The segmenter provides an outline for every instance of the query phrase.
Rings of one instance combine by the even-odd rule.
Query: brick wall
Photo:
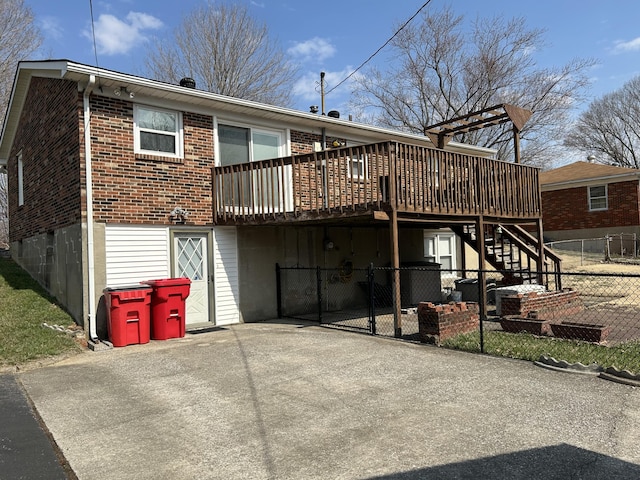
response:
[[[421,342],[430,343],[441,343],[447,339],[463,333],[467,333],[477,331],[479,327],[479,309],[477,303],[463,302],[452,302],[448,304],[438,305],[428,302],[420,302],[418,308],[419,334]]]
[[[78,92],[76,83],[67,80],[33,78],[25,102],[25,106],[8,161],[10,236],[12,242],[76,224],[81,221],[80,144],[82,97]],[[18,206],[17,154],[22,151],[23,167],[24,205]]]
[[[168,214],[177,206],[189,211],[187,225],[212,226],[212,201],[211,168],[214,163],[213,116],[183,112],[184,159],[134,154],[133,102],[128,99],[111,98],[93,94],[90,99],[91,115],[92,170],[95,222],[135,224],[172,224]],[[9,164],[11,182],[17,182],[17,161],[14,156],[22,149],[24,163],[25,205],[18,208],[17,184],[10,187],[11,237],[12,241],[79,223],[85,213],[83,200],[86,196],[82,102],[82,93],[78,92],[76,83],[69,81],[33,78]],[[329,193],[338,205],[352,203],[352,197],[363,198],[365,188],[370,192],[377,187],[349,180],[349,162],[343,155],[337,167],[330,162],[328,179]],[[293,155],[313,153],[314,143],[323,140],[319,134],[291,130],[291,147]],[[308,203],[322,201],[322,184],[316,180],[316,191],[301,194]],[[315,165],[306,172],[308,186],[314,183],[309,177],[318,174]]]
[[[584,307],[578,292],[570,289],[564,289],[560,292],[529,292],[524,294],[510,295],[501,298],[501,316],[506,317],[510,316],[527,317],[535,311],[535,318],[539,320],[549,320],[567,315],[573,315],[581,312]]]
[[[169,213],[177,206],[189,211],[188,225],[211,225],[211,171],[214,161],[212,130],[214,119],[210,116],[188,113],[183,113],[184,144],[184,159],[134,154],[133,103],[124,100],[101,97],[92,97],[92,138],[94,217],[97,222],[141,224],[170,224]]]
[[[640,225],[639,196],[639,186],[637,181],[612,183],[608,185],[608,210],[590,212],[588,202],[588,187],[579,187],[553,191],[542,192],[542,205],[544,229],[550,231],[629,226]]]

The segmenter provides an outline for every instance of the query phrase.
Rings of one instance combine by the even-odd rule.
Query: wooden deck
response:
[[[310,154],[212,168],[213,208],[214,224],[249,224],[306,221],[317,219],[362,216],[385,218],[387,211],[414,215],[421,218],[457,218],[470,220],[483,217],[514,223],[538,221],[541,217],[541,203],[537,169],[529,166],[394,142],[373,144],[329,150]]]

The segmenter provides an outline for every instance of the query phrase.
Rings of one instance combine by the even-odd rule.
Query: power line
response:
[[[325,93],[325,95],[330,93],[341,85],[349,79],[370,61],[383,49],[414,19],[432,0],[428,0],[416,11],[414,15],[407,20],[392,36],[365,61],[346,77],[336,85]]]
[[[92,38],[93,42],[93,46],[95,61],[95,67],[99,67],[97,48],[95,32],[95,23],[94,18],[93,5],[92,0],[89,0],[90,7],[91,25]]]

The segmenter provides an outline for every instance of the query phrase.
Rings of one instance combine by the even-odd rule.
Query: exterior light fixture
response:
[[[126,86],[119,86],[121,87],[116,87],[113,92],[115,96],[119,97],[123,95],[128,95],[131,99],[135,98],[135,93],[128,90]]]

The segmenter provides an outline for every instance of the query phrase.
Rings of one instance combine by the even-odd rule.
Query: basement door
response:
[[[209,322],[210,303],[209,286],[210,278],[208,268],[209,263],[208,248],[208,233],[175,233],[174,238],[174,267],[177,277],[188,277],[191,281],[190,294],[186,301],[185,323],[187,327],[191,325]]]

